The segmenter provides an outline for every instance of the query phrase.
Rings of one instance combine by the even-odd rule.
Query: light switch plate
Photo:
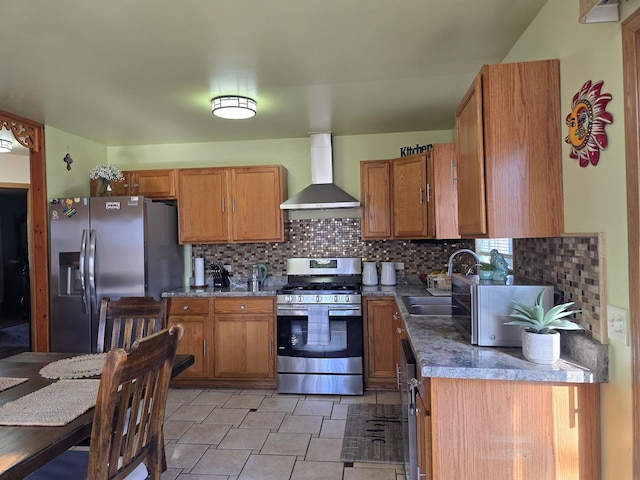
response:
[[[614,340],[625,345],[629,346],[629,327],[628,310],[611,305],[607,305],[607,318],[608,336],[610,340]]]

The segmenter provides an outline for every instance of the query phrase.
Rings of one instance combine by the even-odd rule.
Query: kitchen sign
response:
[[[423,153],[429,151],[433,148],[432,144],[421,145],[417,144],[414,146],[406,146],[400,148],[400,156],[403,157]]]

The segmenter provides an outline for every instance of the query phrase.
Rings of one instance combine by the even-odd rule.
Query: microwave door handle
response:
[[[87,288],[86,274],[85,267],[86,267],[85,262],[87,251],[87,232],[84,228],[82,232],[81,242],[81,246],[79,260],[79,271],[80,277],[81,293],[83,304],[83,312],[88,314],[89,310],[89,298]]]
[[[90,296],[93,306],[93,311],[98,312],[98,304],[96,286],[95,272],[95,268],[96,240],[96,236],[95,229],[91,229],[90,233],[89,248],[88,262],[89,280],[89,284]]]

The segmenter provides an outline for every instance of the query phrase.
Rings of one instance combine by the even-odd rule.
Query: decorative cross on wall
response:
[[[71,165],[73,162],[73,161],[69,154],[67,153],[63,159],[63,161],[67,164],[66,167],[67,170],[71,170]]]

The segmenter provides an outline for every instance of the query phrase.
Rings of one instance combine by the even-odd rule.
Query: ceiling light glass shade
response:
[[[250,98],[241,96],[220,96],[212,99],[212,113],[220,118],[229,119],[246,119],[255,116],[256,112],[256,101]]]
[[[12,151],[12,143],[10,140],[0,139],[0,153],[8,153]]]

